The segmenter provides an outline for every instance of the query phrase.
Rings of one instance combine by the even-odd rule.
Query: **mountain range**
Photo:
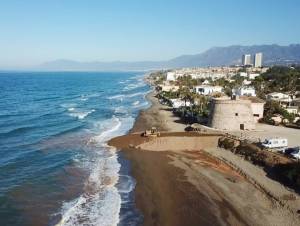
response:
[[[194,55],[184,55],[165,61],[150,61],[128,62],[119,61],[109,62],[81,62],[69,60],[57,60],[44,63],[34,68],[40,70],[69,71],[97,71],[120,70],[143,70],[166,69],[185,67],[190,67],[221,66],[237,65],[241,64],[242,54],[251,54],[253,57],[255,53],[262,52],[263,54],[263,64],[268,66],[273,65],[281,65],[300,64],[300,44],[293,44],[286,46],[282,46],[274,44],[272,45],[260,45],[246,46],[236,45],[225,47],[213,47],[202,53]]]

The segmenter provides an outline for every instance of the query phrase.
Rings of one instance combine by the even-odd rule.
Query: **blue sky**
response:
[[[300,0],[251,0],[247,1],[239,0],[172,0],[109,0],[105,1],[93,0],[0,0],[0,67],[20,67],[33,65],[57,59],[70,59],[82,61],[109,61],[120,60],[128,61],[151,60],[164,60],[184,54],[196,54],[214,46],[226,46],[236,44],[279,44],[284,45],[300,42],[299,16],[300,8]]]

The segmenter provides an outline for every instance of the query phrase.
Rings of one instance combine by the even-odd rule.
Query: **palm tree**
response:
[[[188,87],[184,86],[185,87],[180,86],[179,91],[179,98],[184,101],[184,108],[182,113],[182,117],[184,117],[186,112],[187,106],[187,100],[190,104],[194,102],[194,98],[193,94]]]

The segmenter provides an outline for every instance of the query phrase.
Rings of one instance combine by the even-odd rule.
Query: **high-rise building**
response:
[[[242,63],[244,66],[249,65],[251,65],[251,55],[249,54],[244,54],[242,58]]]
[[[263,54],[261,53],[256,53],[254,59],[254,67],[261,67],[262,65],[262,60]]]

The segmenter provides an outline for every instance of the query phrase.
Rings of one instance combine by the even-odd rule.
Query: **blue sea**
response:
[[[133,190],[135,186],[135,180],[130,175],[130,163],[123,157],[121,153],[105,144],[110,138],[127,133],[132,126],[140,110],[147,108],[149,104],[144,97],[150,88],[144,81],[144,73],[132,72],[0,72],[0,226],[11,225],[98,225],[102,226],[121,225],[139,225],[142,221],[142,216],[135,207]]]

